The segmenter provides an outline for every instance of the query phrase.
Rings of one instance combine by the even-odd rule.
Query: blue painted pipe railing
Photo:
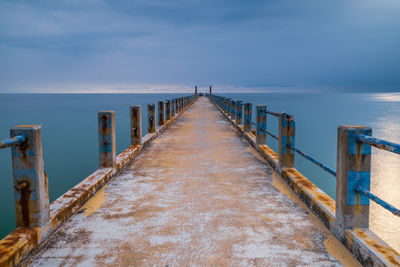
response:
[[[376,138],[370,136],[369,127],[362,126],[356,127],[350,127],[342,126],[338,128],[338,154],[342,158],[337,164],[337,172],[294,146],[295,130],[295,124],[291,125],[288,123],[295,120],[289,114],[275,112],[264,109],[263,111],[257,109],[257,121],[262,121],[265,125],[258,124],[258,130],[256,134],[261,136],[265,139],[266,134],[279,141],[278,169],[282,170],[285,168],[294,168],[294,154],[298,154],[316,165],[336,178],[336,193],[340,192],[341,198],[347,201],[337,201],[335,212],[335,224],[337,226],[337,234],[343,238],[348,230],[357,227],[363,228],[368,227],[369,217],[369,199],[375,202],[396,216],[400,216],[400,210],[370,192],[370,175],[371,161],[370,146],[371,146],[398,154],[400,154],[400,144],[393,143],[388,141]],[[279,117],[279,136],[275,136],[267,130],[265,118],[266,114]],[[219,106],[224,113],[229,113],[229,103],[230,99],[213,95],[211,98],[215,104]],[[252,125],[257,125],[251,119],[251,105],[244,110],[248,114],[243,121],[243,130],[246,127],[248,133]],[[354,147],[349,148],[348,141],[368,148],[369,153],[365,152],[364,148],[357,151],[351,151]],[[354,155],[358,158],[364,159],[362,165],[356,166],[346,163],[354,161]],[[267,142],[257,143],[257,136],[256,135],[256,146]],[[288,156],[288,150],[295,151]]]
[[[387,141],[362,134],[360,134],[356,136],[356,140],[361,143],[364,143],[375,147],[381,149],[398,154],[400,154],[400,145],[398,144]]]
[[[397,216],[400,216],[400,210],[388,203],[376,196],[369,191],[365,189],[360,186],[359,186],[354,190],[357,192],[363,194],[378,204],[392,213]]]
[[[279,138],[267,130],[263,128],[260,130],[268,134],[269,135],[273,138],[277,140],[279,140]]]
[[[278,112],[268,111],[269,110],[265,111],[265,113],[278,117],[279,117],[281,113]]]
[[[22,135],[18,135],[16,136],[11,138],[7,138],[2,140],[0,140],[0,149],[15,145],[19,144],[25,141],[26,137]]]
[[[372,137],[368,135],[362,134],[360,134],[356,136],[356,140],[357,142],[367,144],[374,147],[384,150],[398,154],[400,154],[400,145],[395,143],[380,139]],[[376,196],[366,189],[365,189],[360,186],[359,186],[354,190],[357,192],[363,194],[384,208],[388,210],[397,216],[400,216],[400,210]]]
[[[305,158],[318,166],[329,173],[336,177],[336,171],[335,171],[324,164],[320,162],[311,156],[303,152],[297,148],[292,146],[288,145],[288,149],[289,148],[296,152],[300,155],[304,157]]]

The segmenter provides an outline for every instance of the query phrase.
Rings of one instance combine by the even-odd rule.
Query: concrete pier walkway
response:
[[[207,99],[200,98],[126,168],[83,206],[79,212],[57,230],[36,252],[23,262],[22,266],[235,266],[354,266],[358,264],[350,254],[290,190],[282,180],[245,141],[240,138],[233,128]]]

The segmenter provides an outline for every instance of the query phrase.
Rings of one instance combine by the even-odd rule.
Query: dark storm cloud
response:
[[[260,90],[273,87],[314,88],[327,88],[337,90],[398,90],[400,86],[400,57],[399,48],[400,4],[395,0],[323,1],[312,0],[298,1],[274,0],[265,1],[213,0],[162,1],[102,0],[74,1],[4,1],[0,1],[0,92],[44,90],[49,87],[54,91],[93,85],[93,91],[100,85],[115,88],[125,87],[135,90],[135,85],[180,85],[184,88],[196,84],[207,84]]]

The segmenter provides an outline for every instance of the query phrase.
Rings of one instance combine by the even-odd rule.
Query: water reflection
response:
[[[372,192],[394,206],[400,208],[400,194],[398,193],[400,188],[400,155],[378,149],[373,148],[372,157],[372,169],[371,184]],[[384,208],[372,202],[370,210],[370,228],[396,250],[400,252],[400,217],[395,216]],[[373,136],[398,143],[400,143],[400,129],[398,112],[394,111],[390,117],[386,112],[386,117],[378,119],[369,126],[373,128]],[[388,94],[388,96],[384,97],[385,101],[394,101],[398,97],[400,103],[400,94]]]
[[[378,101],[393,102],[400,102],[400,93],[399,93],[395,92],[397,93],[381,93],[371,94],[371,98],[374,100]]]

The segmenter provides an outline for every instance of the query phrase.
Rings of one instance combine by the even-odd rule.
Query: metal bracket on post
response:
[[[115,111],[102,111],[98,113],[98,123],[99,145],[99,158],[100,168],[115,168],[116,164],[116,147],[115,124]]]
[[[371,146],[367,144],[357,143],[356,138],[357,134],[372,135],[372,129],[365,126],[340,126],[338,129],[337,154],[337,167],[336,190],[336,210],[334,232],[339,239],[343,239],[345,235],[345,231],[354,227],[365,228],[369,228],[369,198],[355,191],[358,185],[369,191],[370,187],[371,159]]]
[[[266,144],[266,131],[265,133],[266,127],[266,106],[264,105],[257,105],[256,108],[256,145],[259,145]]]
[[[15,200],[16,222],[17,227],[37,227],[41,228],[41,235],[39,241],[43,240],[47,235],[49,231],[49,223],[50,219],[49,210],[49,202],[48,181],[46,173],[44,171],[44,165],[42,149],[41,132],[41,125],[14,126],[10,131],[10,137],[21,135],[25,137],[25,141],[17,145],[13,145],[11,149],[12,159]]]
[[[279,169],[281,173],[284,168],[293,168],[294,166],[295,155],[293,150],[288,147],[288,145],[295,147],[295,122],[294,117],[284,112],[280,114],[279,121]]]
[[[141,111],[141,107],[140,105],[130,106],[130,112],[131,132],[131,145],[141,145],[142,131],[142,126]]]

